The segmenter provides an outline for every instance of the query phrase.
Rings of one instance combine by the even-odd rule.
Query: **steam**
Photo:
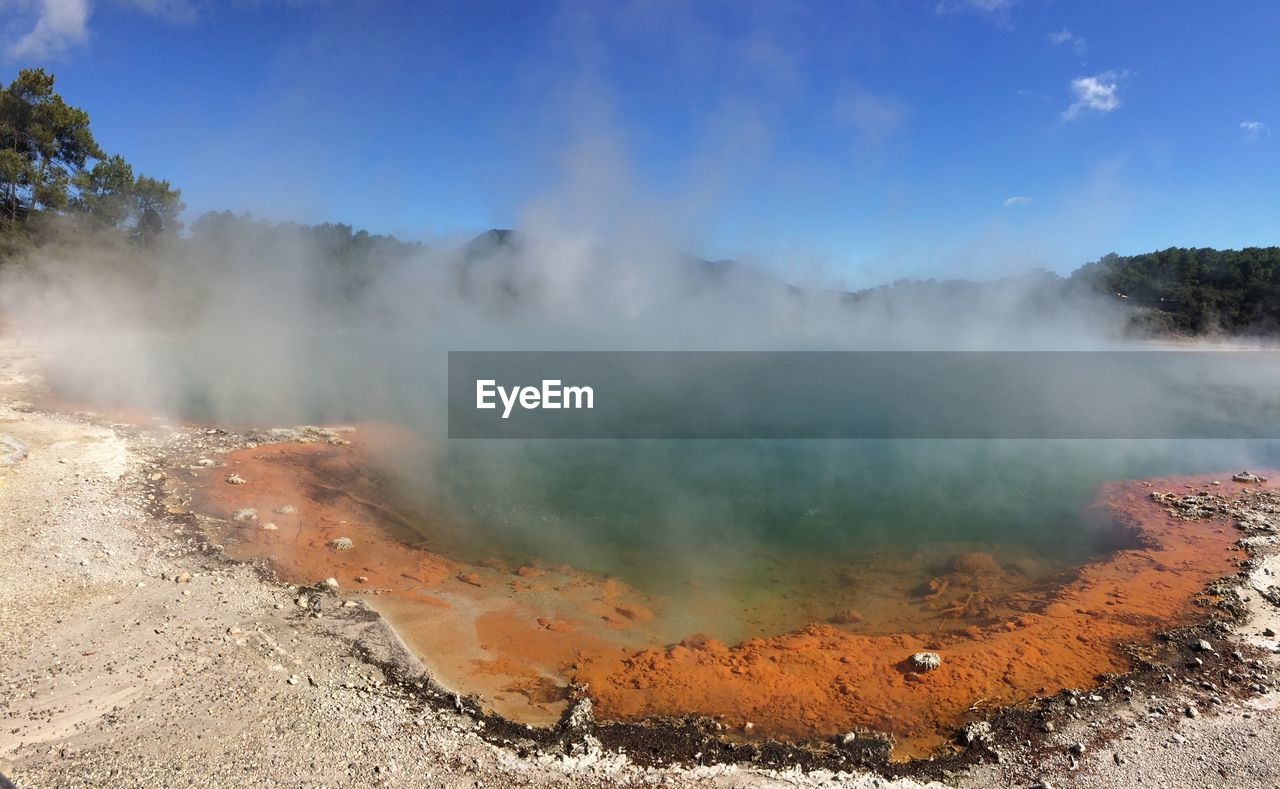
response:
[[[449,350],[898,350],[1097,349],[1121,347],[1126,316],[1109,302],[1066,288],[1052,275],[1029,275],[986,284],[930,282],[853,293],[787,283],[785,264],[770,272],[738,263],[696,259],[626,206],[591,227],[571,228],[551,211],[532,210],[528,227],[509,236],[486,235],[469,244],[443,238],[409,253],[391,248],[354,268],[326,265],[320,244],[297,228],[229,220],[161,248],[142,251],[107,238],[43,249],[4,272],[4,311],[11,325],[50,346],[50,373],[62,394],[92,402],[117,402],[237,424],[293,419],[333,421],[380,417],[437,435],[443,404],[443,363]]]
[[[704,576],[707,551],[715,549],[715,582],[757,583],[762,559],[778,549],[846,556],[886,544],[1022,543],[1046,555],[1087,557],[1100,543],[1080,526],[1079,512],[1093,485],[1102,478],[1215,468],[1275,454],[1275,446],[1205,442],[565,442],[450,442],[445,435],[445,360],[450,350],[1095,350],[1133,347],[1124,337],[1127,316],[1112,303],[1041,272],[990,283],[928,282],[850,293],[793,277],[784,260],[756,266],[696,259],[697,238],[659,201],[632,197],[624,172],[609,174],[607,155],[528,208],[519,234],[433,239],[415,249],[385,248],[356,269],[326,264],[319,242],[298,228],[224,219],[198,227],[193,237],[144,251],[107,237],[44,247],[3,272],[3,310],[12,330],[47,347],[49,378],[59,396],[94,407],[115,405],[240,426],[377,421],[404,427],[421,439],[412,453],[382,456],[378,463],[425,512],[441,514],[469,538],[456,551],[574,562],[642,582],[659,567],[667,580]],[[802,570],[768,565],[767,574],[779,584]]]

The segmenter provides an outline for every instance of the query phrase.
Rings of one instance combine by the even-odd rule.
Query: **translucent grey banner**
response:
[[[710,438],[1280,438],[1280,351],[1109,351],[1105,352],[450,352],[448,362],[449,437],[457,439]]]

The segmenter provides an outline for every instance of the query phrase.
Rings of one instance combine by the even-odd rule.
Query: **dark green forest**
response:
[[[422,250],[422,245],[337,224],[268,223],[226,211],[205,213],[186,228],[179,217],[185,209],[180,190],[167,181],[135,172],[124,156],[104,152],[93,136],[87,111],[68,104],[55,90],[55,78],[41,69],[22,70],[0,93],[0,264],[18,259],[43,247],[99,247],[104,243],[177,253],[212,263],[231,255],[268,257],[305,247],[312,263],[322,269],[327,299],[350,299],[368,286],[383,264],[409,258]],[[1134,331],[1151,335],[1280,334],[1280,247],[1235,249],[1177,248],[1131,256],[1107,255],[1063,278],[1048,273],[1038,292],[1088,290],[1131,308]],[[937,287],[960,290],[982,287],[981,283],[953,282],[941,283],[896,283],[888,288]],[[491,231],[476,240],[508,244],[510,231]]]
[[[1110,297],[1125,300],[1135,311],[1135,322],[1146,325],[1155,333],[1167,332],[1197,334],[1218,331],[1230,334],[1274,334],[1280,331],[1280,246],[1263,248],[1253,247],[1240,250],[1219,250],[1207,248],[1174,248],[1132,256],[1110,254],[1075,271],[1070,278]]]

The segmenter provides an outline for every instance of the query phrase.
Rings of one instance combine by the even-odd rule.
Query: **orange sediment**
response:
[[[1099,675],[1132,668],[1125,645],[1149,643],[1156,631],[1205,616],[1196,603],[1207,583],[1234,570],[1236,533],[1228,521],[1182,521],[1151,500],[1152,491],[1206,489],[1211,478],[1202,476],[1104,484],[1096,502],[1132,539],[1131,546],[1032,587],[1015,589],[998,581],[1003,568],[986,554],[959,554],[915,603],[974,624],[953,630],[901,633],[858,632],[862,616],[855,611],[832,611],[825,623],[796,622],[800,629],[730,645],[691,632],[677,644],[664,640],[664,604],[613,578],[567,567],[462,561],[431,550],[429,519],[412,532],[368,475],[359,442],[349,448],[324,444],[276,444],[228,453],[225,467],[200,471],[193,495],[195,510],[227,521],[222,538],[232,557],[268,560],[285,579],[307,584],[330,577],[383,613],[442,683],[462,692],[477,692],[498,712],[529,723],[549,723],[564,710],[567,683],[587,684],[599,718],[623,720],[694,712],[716,717],[731,731],[786,738],[821,737],[863,726],[895,735],[898,756],[927,753],[967,720],[988,710],[1066,688],[1089,687]],[[938,652],[943,664],[928,672],[915,669],[908,658],[918,651]],[[231,520],[238,511],[253,508],[257,519]],[[223,483],[232,472],[246,480],[241,486]]]
[[[777,735],[797,738],[861,727],[893,733],[908,753],[929,749],[972,714],[1064,689],[1091,686],[1099,674],[1124,672],[1132,667],[1120,645],[1150,640],[1156,630],[1194,619],[1194,600],[1207,583],[1232,571],[1235,534],[1230,524],[1219,521],[1186,522],[1164,512],[1149,499],[1152,489],[1178,489],[1187,479],[1104,484],[1099,500],[1121,524],[1137,531],[1142,547],[1117,551],[1104,561],[1088,564],[1057,588],[1045,592],[1047,603],[1041,609],[983,627],[942,634],[861,635],[820,623],[768,639],[752,639],[731,648],[712,641],[650,649],[625,659],[590,664],[574,678],[589,683],[601,713],[623,718],[679,713],[693,709]],[[925,673],[912,668],[908,658],[917,651],[936,651],[942,658],[942,667]]]
[[[477,692],[500,713],[535,725],[555,722],[566,705],[565,679],[568,666],[584,657],[631,653],[653,639],[637,631],[652,617],[643,598],[624,585],[565,567],[510,566],[498,560],[465,563],[424,547],[422,533],[407,529],[408,518],[381,501],[377,481],[366,475],[362,446],[336,446],[319,442],[270,444],[228,453],[222,467],[197,470],[191,494],[195,511],[224,521],[216,536],[234,559],[265,559],[282,578],[306,585],[334,577],[344,594],[358,595],[393,623],[401,637],[443,684],[465,693]],[[233,474],[245,482],[227,485],[226,479]],[[427,521],[421,525],[428,534],[434,525]]]

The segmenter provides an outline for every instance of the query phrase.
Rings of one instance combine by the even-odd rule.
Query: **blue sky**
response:
[[[224,207],[277,219],[331,220],[419,238],[521,224],[538,211],[554,209],[563,224],[598,223],[607,212],[653,218],[703,255],[739,257],[860,286],[903,276],[992,276],[1040,265],[1063,272],[1109,251],[1128,253],[1179,245],[1245,246],[1280,242],[1280,3],[1121,3],[1056,0],[851,0],[827,3],[727,2],[326,2],[246,0],[0,0],[0,42],[8,71],[41,64],[56,73],[63,96],[88,110],[102,145],[183,188],[189,217]]]

